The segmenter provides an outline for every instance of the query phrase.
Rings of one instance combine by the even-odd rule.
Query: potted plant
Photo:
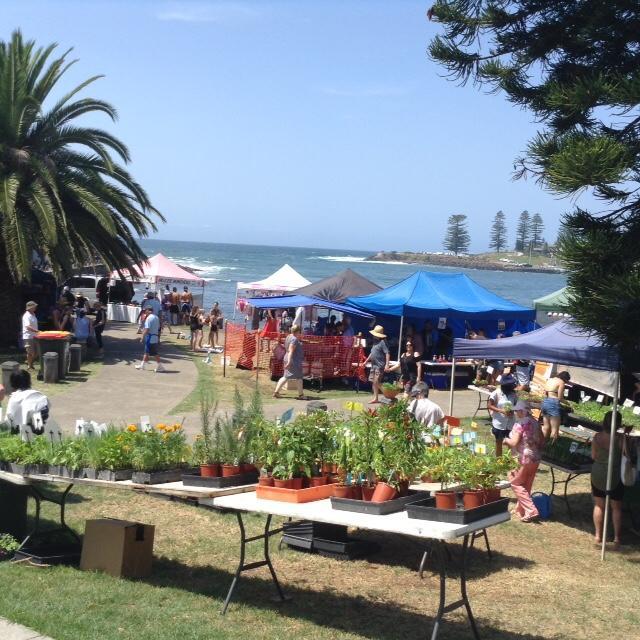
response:
[[[89,456],[85,438],[66,438],[53,446],[53,454],[51,460],[52,464],[57,467],[57,473],[64,477],[75,478],[80,476],[81,471],[88,463]]]
[[[186,460],[190,458],[191,453],[186,443],[186,439],[181,424],[177,423],[170,425],[160,423],[153,429],[143,432],[136,432],[132,442],[131,460],[134,471],[132,478],[135,483],[150,484],[179,481],[186,465]]]
[[[386,382],[381,385],[381,389],[384,397],[388,399],[395,399],[397,395],[401,393],[402,389],[395,384]]]
[[[0,561],[4,560],[8,560],[12,558],[14,554],[20,547],[20,542],[11,535],[7,533],[2,533],[0,536]]]
[[[25,472],[29,474],[46,474],[49,470],[49,464],[52,459],[52,446],[49,440],[46,436],[39,436],[33,438],[28,444],[28,449],[23,459],[25,467]]]
[[[84,473],[89,477],[93,475],[101,480],[114,481],[131,479],[133,473],[132,462],[133,441],[138,430],[136,425],[130,424],[123,430],[111,427],[97,439],[96,446],[91,446],[88,459],[93,468],[85,469]]]
[[[29,444],[21,440],[20,436],[9,436],[4,439],[2,448],[7,470],[12,473],[23,475],[26,471],[26,459],[29,453]]]
[[[455,447],[437,446],[427,448],[425,454],[422,474],[431,477],[434,482],[440,482],[441,486],[440,491],[435,492],[436,507],[442,509],[456,509],[456,492],[445,488],[454,483],[459,467],[457,463],[457,459],[459,450]]]
[[[204,391],[202,391],[200,399],[201,432],[197,435],[192,449],[194,463],[199,466],[201,477],[218,477],[222,474],[219,459],[218,442],[215,436],[219,434],[219,428],[213,429],[211,424],[213,416],[217,409],[217,405],[212,404],[212,399],[210,394]]]

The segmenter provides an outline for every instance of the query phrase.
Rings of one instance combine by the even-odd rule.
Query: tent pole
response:
[[[237,307],[238,293],[238,289],[236,286],[236,290],[234,304],[232,319],[235,320],[236,311]]]
[[[618,369],[616,373],[614,388],[614,393],[612,407],[613,414],[612,414],[608,461],[606,490],[605,505],[602,540],[601,557],[602,562],[605,557],[610,499],[610,491],[612,490],[613,478],[613,458],[615,442],[617,435],[617,424],[618,404],[620,380],[620,373]],[[620,471],[618,468],[617,472],[619,475]]]
[[[226,377],[226,365],[227,343],[227,328],[228,322],[227,320],[223,320],[224,331],[224,335],[223,358],[223,377]]]
[[[452,357],[451,376],[450,388],[449,405],[449,411],[448,415],[453,416],[454,397],[455,381],[456,360],[455,357]]]
[[[400,362],[402,351],[402,338],[404,321],[404,317],[405,316],[401,315],[400,328],[397,359],[398,363]]]

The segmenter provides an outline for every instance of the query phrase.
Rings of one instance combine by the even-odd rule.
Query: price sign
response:
[[[587,395],[585,395],[584,397],[583,395],[581,402],[584,403],[589,402],[591,400],[591,396]]]
[[[470,432],[464,432],[463,435],[463,443],[467,444],[471,442],[472,442],[472,433]]]
[[[638,415],[640,415],[640,406],[635,406],[633,409],[633,414]]]
[[[441,434],[441,428],[439,425],[435,425],[432,431],[434,437],[439,437]]]
[[[84,426],[85,422],[83,418],[82,418],[75,420],[75,435],[81,435],[84,431]]]
[[[624,400],[623,405],[626,408],[630,408],[634,406],[634,401],[628,398]]]
[[[447,318],[445,317],[440,317],[438,321],[438,326],[436,327],[440,330],[444,330],[446,327],[447,322]]]
[[[564,391],[564,397],[568,397],[569,395],[569,389],[565,388]]]
[[[495,369],[491,366],[487,366],[486,370],[489,375],[493,374],[494,370]]]
[[[580,393],[580,397],[583,398],[584,398],[585,394],[584,390],[581,390]]]
[[[364,409],[364,407],[362,403],[358,402],[354,402],[353,405],[353,411],[363,411]]]
[[[599,394],[596,398],[596,402],[601,403],[602,403],[604,399],[604,395],[603,394]]]
[[[486,454],[486,445],[482,443],[476,443],[474,449],[475,453],[483,455]]]
[[[500,383],[502,379],[502,376],[500,375],[496,377],[496,382]]]
[[[149,416],[141,416],[140,419],[140,425],[141,431],[146,432],[148,432],[152,430],[151,422]]]
[[[472,421],[470,426],[472,430],[477,430],[478,428],[478,424],[474,421]]]

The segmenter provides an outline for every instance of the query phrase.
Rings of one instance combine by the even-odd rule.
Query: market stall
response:
[[[580,382],[581,371],[588,372],[600,372],[600,387],[612,398],[612,408],[613,413],[607,483],[607,493],[612,489],[614,471],[612,461],[616,428],[620,381],[620,358],[618,353],[605,345],[598,337],[587,332],[568,320],[562,320],[527,334],[498,340],[477,340],[455,339],[454,344],[454,358],[506,359],[510,358],[531,360],[556,363],[572,367],[572,381]],[[610,496],[606,495],[605,520],[602,550],[602,558],[604,558]]]
[[[568,302],[567,297],[567,286],[563,288],[541,297],[534,300],[534,308],[536,312],[536,322],[541,325],[545,325],[568,316],[566,307]]]

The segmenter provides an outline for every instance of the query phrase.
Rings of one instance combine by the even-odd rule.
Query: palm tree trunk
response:
[[[5,257],[4,251],[0,247],[0,347],[17,346],[20,333],[21,322],[20,319],[24,311],[20,285],[15,283],[8,267]]]

